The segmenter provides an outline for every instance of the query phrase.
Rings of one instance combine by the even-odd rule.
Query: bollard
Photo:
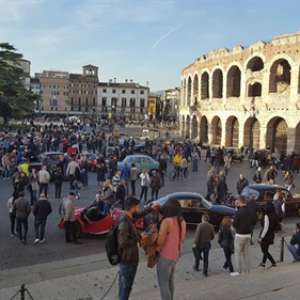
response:
[[[285,240],[283,236],[281,239],[280,257],[280,262],[283,262],[284,260],[284,244]]]
[[[20,292],[21,300],[25,300],[25,293],[26,289],[25,288],[25,284],[22,284],[21,287]]]

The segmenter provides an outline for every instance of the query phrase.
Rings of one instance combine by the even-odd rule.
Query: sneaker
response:
[[[261,267],[265,268],[266,267],[265,263],[261,263],[260,262],[259,267]]]
[[[39,244],[42,244],[46,242],[46,239],[45,238],[41,240],[39,240]]]
[[[199,272],[200,270],[198,269],[200,268],[195,266],[195,264],[193,267],[194,271]]]
[[[277,267],[277,266],[276,262],[274,265],[273,263],[271,267]]]
[[[40,241],[37,237],[34,241],[34,244],[38,244]]]
[[[15,234],[11,234],[10,237],[12,238],[16,237]]]
[[[238,272],[232,272],[231,271],[230,276],[236,277],[234,276],[238,276],[241,274]]]

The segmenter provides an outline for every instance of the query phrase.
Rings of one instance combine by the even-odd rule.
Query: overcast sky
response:
[[[181,69],[194,61],[195,58],[213,49],[224,47],[230,48],[237,44],[248,45],[258,40],[269,40],[275,35],[292,32],[300,31],[300,0],[139,0],[0,0],[0,41],[10,42],[32,62],[32,73],[47,69],[80,72],[82,65],[91,63],[99,66],[100,80],[104,81],[114,77],[121,81],[127,78],[144,84],[148,81],[152,90],[159,90],[179,85]]]

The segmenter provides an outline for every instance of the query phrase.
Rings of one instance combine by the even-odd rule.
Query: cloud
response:
[[[177,31],[181,28],[183,27],[183,25],[179,25],[175,27],[170,29],[168,32],[163,35],[157,40],[154,43],[151,48],[154,49],[164,40],[166,39],[171,35]]]
[[[19,21],[21,19],[30,11],[44,2],[44,0],[0,0],[0,23],[6,23]]]

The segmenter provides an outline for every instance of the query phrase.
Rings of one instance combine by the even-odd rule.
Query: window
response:
[[[144,94],[144,90],[141,90],[140,93],[141,94],[143,95]]]
[[[135,90],[131,90],[131,94],[135,94]]]
[[[146,99],[142,98],[140,100],[140,107],[143,108],[145,107],[145,100]]]
[[[112,93],[115,94],[116,92],[115,88],[114,90],[113,88]]]
[[[126,90],[122,90],[122,94],[125,94],[126,92]]]
[[[116,98],[112,98],[111,101],[111,105],[113,110],[115,110],[117,106],[117,100],[119,99]]]
[[[105,89],[103,89],[103,93],[106,93],[108,91]]]
[[[93,100],[93,106],[96,106],[96,101],[94,97]]]
[[[102,97],[102,107],[106,107],[107,103],[107,98],[106,97]]]
[[[131,98],[130,101],[130,107],[135,107],[135,98]]]
[[[127,100],[126,98],[122,98],[122,105],[121,103],[122,107],[122,108],[126,108],[126,107],[127,102],[126,104]]]

